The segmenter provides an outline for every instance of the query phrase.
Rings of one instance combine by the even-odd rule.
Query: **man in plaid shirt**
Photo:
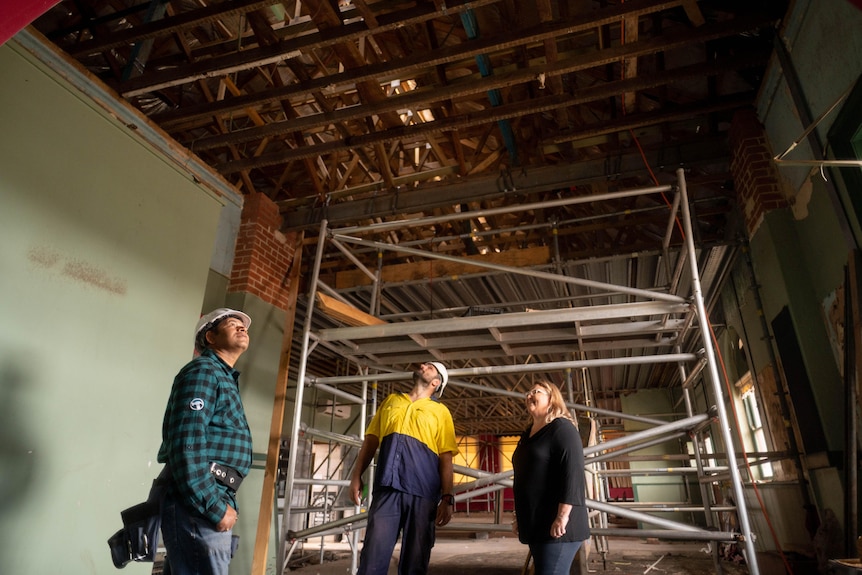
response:
[[[249,470],[252,459],[252,440],[238,388],[239,373],[233,366],[249,344],[248,328],[252,320],[245,313],[222,307],[202,317],[196,326],[195,341],[196,357],[182,368],[175,378],[163,421],[163,440],[157,460],[166,464],[168,483],[161,509],[163,541],[166,549],[165,575],[227,575],[232,553],[232,529],[239,517],[235,491]]]

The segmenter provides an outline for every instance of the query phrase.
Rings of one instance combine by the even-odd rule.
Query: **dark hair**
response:
[[[242,318],[235,314],[230,314],[218,318],[218,319],[205,325],[198,333],[196,340],[197,347],[198,347],[202,350],[208,348],[208,342],[206,338],[207,333],[213,331],[217,331],[218,327],[226,320],[230,318],[238,319],[240,321],[244,323]]]
[[[419,382],[421,377],[421,375],[419,371],[418,370],[414,370],[412,377],[413,383],[415,384]],[[438,370],[437,372],[436,379],[438,379],[442,382],[442,374],[440,374]]]

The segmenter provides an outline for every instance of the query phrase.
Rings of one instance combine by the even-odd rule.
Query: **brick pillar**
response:
[[[739,204],[744,216],[749,237],[753,236],[768,212],[776,209],[788,207],[789,203],[783,191],[771,150],[767,141],[763,126],[758,119],[753,109],[745,109],[734,114],[729,133],[729,142],[731,153],[731,171],[735,184]]]
[[[227,293],[242,292],[255,295],[264,301],[282,310],[286,310],[288,305],[288,271],[294,256],[295,246],[295,234],[287,236],[279,231],[282,220],[277,205],[264,194],[255,193],[245,197],[231,275]]]

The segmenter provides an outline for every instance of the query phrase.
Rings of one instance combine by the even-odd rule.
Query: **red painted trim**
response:
[[[0,46],[22,29],[27,26],[53,6],[59,2],[59,0],[31,0],[27,1],[15,0],[0,0],[0,12],[3,16],[0,19]]]

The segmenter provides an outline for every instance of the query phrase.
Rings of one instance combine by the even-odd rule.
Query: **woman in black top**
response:
[[[526,408],[532,423],[523,433],[513,455],[515,515],[513,529],[521,542],[528,545],[535,564],[535,575],[560,575],[569,573],[573,559],[582,543],[590,537],[588,517],[585,501],[585,481],[583,448],[580,435],[568,412],[559,389],[550,383],[541,380],[525,395]]]

